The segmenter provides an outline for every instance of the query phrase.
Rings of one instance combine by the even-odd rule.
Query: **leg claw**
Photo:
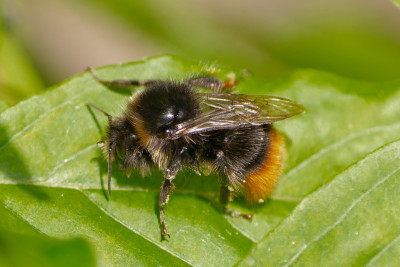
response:
[[[167,231],[165,225],[165,223],[162,223],[162,238],[165,239],[167,235],[170,239],[170,236]]]

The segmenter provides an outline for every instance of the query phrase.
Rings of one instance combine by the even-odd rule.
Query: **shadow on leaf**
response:
[[[14,147],[12,138],[8,137],[5,126],[0,124],[0,172],[4,175],[4,179],[16,184],[17,186],[26,191],[35,197],[41,200],[48,200],[48,195],[39,189],[32,190],[33,187],[26,187],[22,185],[27,184],[31,184],[32,175],[26,163],[25,164],[24,156]]]

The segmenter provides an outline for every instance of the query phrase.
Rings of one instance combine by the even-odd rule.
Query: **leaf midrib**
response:
[[[285,266],[289,266],[293,264],[300,255],[312,244],[318,241],[319,240],[333,229],[343,221],[345,217],[349,214],[351,210],[367,196],[373,191],[386,181],[396,173],[400,171],[400,167],[398,167],[382,179],[380,179],[372,186],[365,192],[356,199],[351,204],[335,222],[331,225],[326,227],[326,229],[321,233],[306,244],[303,245],[302,249],[297,252],[289,261]]]
[[[141,237],[151,244],[154,245],[167,252],[171,255],[180,260],[192,266],[194,266],[194,264],[189,262],[186,260],[177,255],[166,247],[160,246],[157,242],[157,241],[150,239],[146,234],[131,228],[126,224],[122,221],[120,220],[111,213],[107,212],[107,209],[106,209],[98,203],[94,202],[89,196],[88,192],[84,190],[83,191],[79,190],[92,204],[99,208],[100,211],[113,220],[123,227],[131,231],[137,235]]]

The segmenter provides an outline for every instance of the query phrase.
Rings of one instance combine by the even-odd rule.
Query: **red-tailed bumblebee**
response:
[[[106,140],[101,142],[108,160],[108,191],[110,195],[111,169],[113,160],[119,161],[121,168],[127,170],[138,168],[144,173],[149,172],[152,165],[158,166],[165,173],[159,197],[159,213],[163,238],[168,234],[165,225],[163,209],[174,186],[173,181],[179,171],[183,168],[189,168],[196,171],[200,169],[200,164],[220,174],[220,201],[223,211],[233,216],[239,216],[251,219],[250,215],[236,213],[227,208],[232,192],[242,194],[250,201],[255,202],[265,199],[274,187],[281,173],[285,154],[283,137],[273,128],[272,123],[295,115],[304,111],[303,106],[291,100],[273,96],[234,94],[229,92],[236,82],[234,78],[225,81],[212,77],[200,77],[188,79],[182,82],[177,82],[166,80],[124,80],[106,81],[96,76],[92,71],[93,76],[101,83],[113,87],[123,87],[144,86],[143,90],[136,92],[130,99],[123,114],[116,118],[94,105],[88,104],[108,116],[109,126]],[[199,92],[198,87],[209,89],[209,93]]]

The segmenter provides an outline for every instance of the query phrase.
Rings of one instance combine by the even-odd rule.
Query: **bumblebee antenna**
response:
[[[112,154],[115,152],[116,144],[115,142],[111,143],[110,143],[108,151],[108,193],[110,197],[111,195],[111,181],[112,163]],[[112,116],[103,110],[96,106],[90,103],[87,103],[88,106],[95,109],[99,111],[108,117],[109,127],[111,127],[112,120]]]

